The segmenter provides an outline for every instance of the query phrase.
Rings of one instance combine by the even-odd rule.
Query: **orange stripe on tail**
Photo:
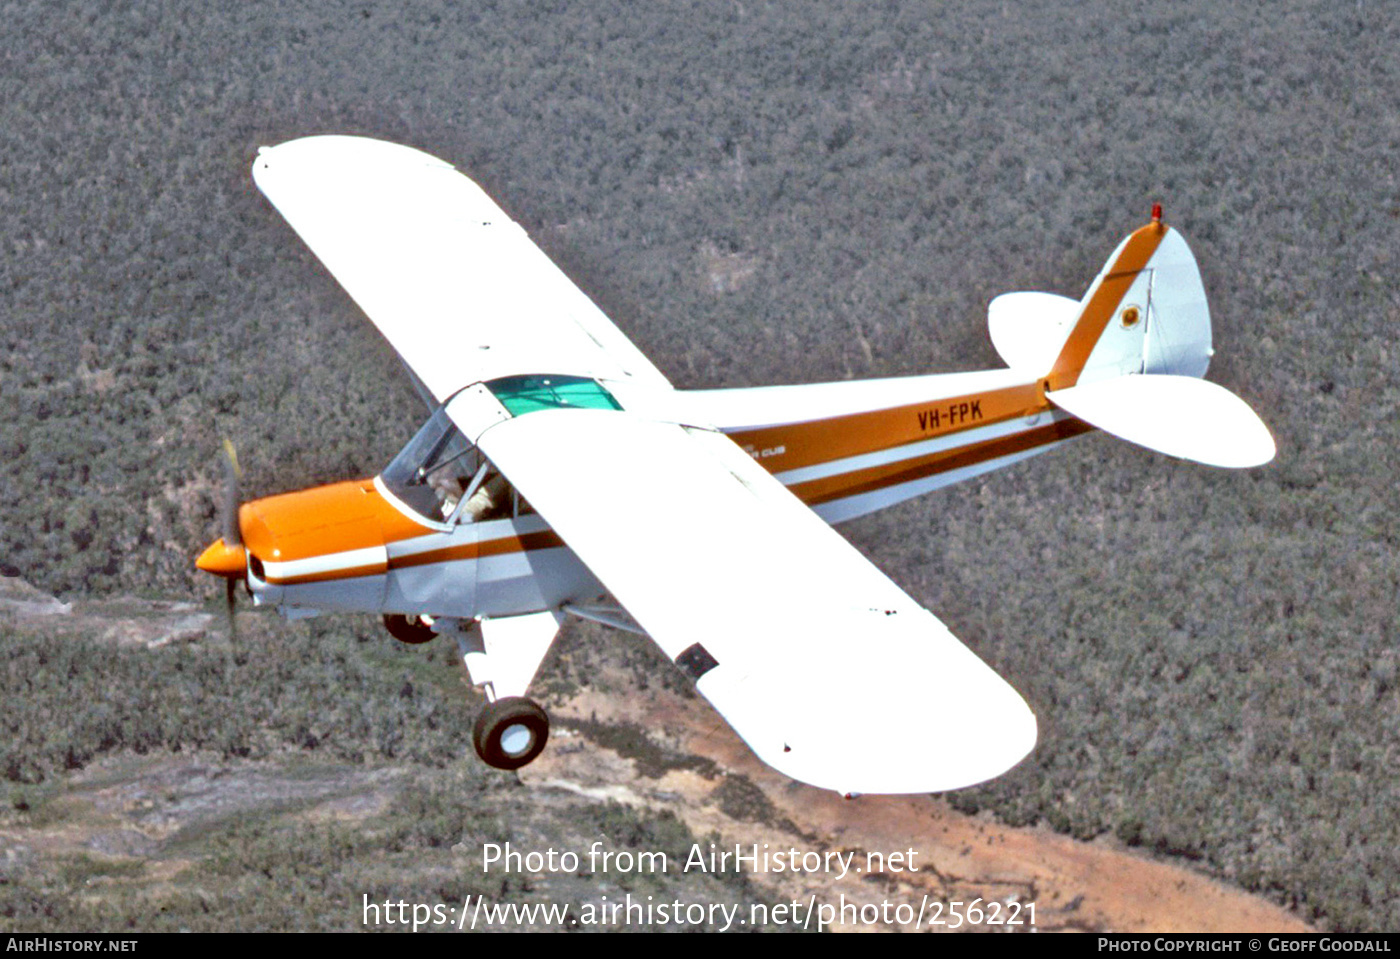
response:
[[[1104,273],[1092,296],[1080,312],[1080,316],[1057,357],[1047,378],[1049,391],[1067,388],[1076,383],[1092,351],[1117,311],[1124,296],[1155,253],[1168,230],[1159,220],[1155,219],[1130,235],[1116,259]]]

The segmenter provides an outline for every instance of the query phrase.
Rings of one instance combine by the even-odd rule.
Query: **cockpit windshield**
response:
[[[485,494],[493,478],[489,464],[476,448],[462,435],[443,409],[439,407],[381,475],[384,485],[403,503],[426,518],[439,523],[451,519],[463,499],[479,492]],[[485,518],[474,514],[463,519]]]
[[[433,523],[461,523],[517,516],[533,511],[479,450],[462,435],[443,407],[438,407],[419,431],[381,474],[383,485],[406,506]],[[621,405],[601,383],[589,378],[565,375],[520,375],[497,378],[484,384],[502,407],[512,418],[543,410],[577,409],[588,410],[622,410]]]

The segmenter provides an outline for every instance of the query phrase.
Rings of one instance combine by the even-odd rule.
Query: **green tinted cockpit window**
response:
[[[608,391],[595,380],[572,376],[546,375],[522,375],[499,378],[486,384],[498,401],[514,416],[545,409],[571,408],[584,409],[617,410],[622,408]]]

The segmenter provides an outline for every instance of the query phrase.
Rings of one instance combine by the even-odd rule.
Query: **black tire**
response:
[[[538,704],[524,697],[506,697],[487,704],[478,715],[473,732],[473,744],[482,761],[495,768],[506,770],[518,769],[533,761],[544,749],[548,739],[549,725],[547,714]]]
[[[416,615],[411,617],[397,614],[385,614],[383,618],[384,625],[390,634],[395,638],[404,643],[414,645],[422,644],[433,640],[437,634]]]

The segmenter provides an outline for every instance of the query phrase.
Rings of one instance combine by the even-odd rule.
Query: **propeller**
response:
[[[226,581],[226,616],[228,635],[230,644],[234,649],[235,660],[237,660],[237,630],[236,625],[237,581],[229,577]]]
[[[235,647],[235,661],[237,661],[236,607],[238,584],[247,579],[247,554],[243,545],[238,514],[239,508],[238,487],[242,474],[235,447],[226,437],[223,441],[225,479],[222,498],[219,504],[219,516],[222,538],[209,546],[196,562],[200,569],[225,579],[226,617],[230,644]]]
[[[223,541],[229,547],[242,547],[241,529],[238,520],[238,487],[242,474],[233,443],[226,436],[222,441],[225,454],[225,476],[224,497],[221,503],[220,517]]]
[[[221,527],[225,546],[245,555],[238,516],[238,488],[242,473],[234,444],[225,436],[222,441],[225,457],[225,480],[220,512]],[[236,610],[239,579],[231,576],[225,579],[226,605],[226,616],[229,641],[235,665],[239,662],[237,643]]]

